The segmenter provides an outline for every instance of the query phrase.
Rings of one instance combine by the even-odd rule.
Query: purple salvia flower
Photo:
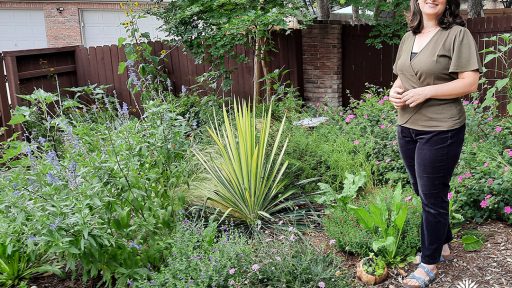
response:
[[[47,141],[48,140],[42,137],[39,137],[38,142],[39,144],[44,145]]]
[[[127,103],[123,102],[122,106],[121,115],[127,117],[129,112],[128,111],[128,107]]]
[[[134,241],[130,240],[129,243],[129,248],[134,248],[138,250],[140,250],[142,247],[143,246],[139,245]]]
[[[60,180],[56,177],[50,172],[47,175],[47,180],[49,184],[56,184],[60,183]]]
[[[139,86],[141,84],[134,69],[129,69],[128,73],[129,75],[129,80],[131,80],[132,84],[133,84],[137,86]]]
[[[46,157],[49,163],[52,164],[55,168],[59,167],[59,161],[57,155],[55,151],[51,151],[47,153]]]
[[[78,185],[76,169],[77,171],[77,165],[75,161],[72,161],[69,166],[68,169],[68,183],[69,187],[73,189],[77,187]]]

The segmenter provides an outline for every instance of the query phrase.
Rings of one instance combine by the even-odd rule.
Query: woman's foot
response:
[[[419,288],[424,287],[428,287],[435,279],[437,274],[437,270],[436,265],[428,265],[423,263],[418,266],[415,272],[410,275],[405,279],[403,281],[404,287]]]
[[[443,247],[441,255],[440,262],[443,262],[447,260],[451,260],[452,258],[451,252],[450,248],[448,244],[444,244]],[[419,253],[416,257],[416,258],[413,264],[417,264],[421,263],[421,253]]]
[[[450,248],[448,244],[444,244],[443,247],[441,255],[444,257],[444,256],[451,257],[451,253]]]

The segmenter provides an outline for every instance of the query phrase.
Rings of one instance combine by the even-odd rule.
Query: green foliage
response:
[[[300,240],[292,236],[286,237],[280,237],[272,241],[266,242],[262,242],[256,248],[256,253],[248,277],[247,287],[318,287],[320,282],[324,282],[326,287],[353,287],[353,283],[349,281],[349,277],[342,267],[340,258],[332,253],[324,254],[306,241]],[[253,264],[257,264],[260,267],[256,272]]]
[[[403,229],[405,224],[408,213],[408,205],[402,198],[402,189],[400,184],[395,189],[388,206],[386,202],[379,198],[377,198],[375,203],[370,203],[367,208],[348,205],[349,210],[353,213],[361,226],[375,235],[377,239],[373,241],[372,246],[373,250],[387,263],[393,265],[403,263],[405,260],[403,256],[397,254]]]
[[[351,200],[357,196],[357,191],[364,185],[366,174],[365,172],[361,172],[359,175],[355,176],[351,174],[347,173],[345,174],[346,178],[343,184],[343,190],[341,194],[339,194],[331,188],[328,184],[322,183],[317,183],[320,188],[319,195],[315,199],[317,203],[330,206],[345,205]]]
[[[484,65],[492,61],[495,63],[496,67],[500,67],[500,69],[491,69],[498,78],[496,79],[490,79],[482,78],[481,82],[485,84],[484,87],[488,88],[485,100],[481,105],[490,107],[492,109],[496,109],[500,103],[497,100],[496,95],[502,94],[507,96],[502,101],[507,104],[508,115],[512,115],[512,60],[509,56],[512,49],[512,33],[505,33],[483,39],[491,46],[479,52],[485,54]],[[483,69],[486,71],[490,69]]]
[[[235,281],[240,278],[240,273],[237,268],[251,265],[249,261],[254,253],[247,238],[235,231],[227,231],[219,235],[216,225],[212,224],[205,228],[185,220],[183,224],[179,225],[175,235],[169,240],[171,248],[167,262],[159,272],[151,275],[151,279],[145,282],[141,287],[224,287],[230,280]]]
[[[512,172],[512,154],[511,150],[512,136],[512,118],[498,116],[496,110],[486,108],[474,101],[470,103],[466,102],[467,123],[465,143],[460,160],[451,183],[452,190],[455,196],[454,202],[457,206],[460,214],[466,219],[480,222],[486,219],[495,219],[507,221],[512,223],[512,216],[505,211],[507,206],[512,206]]]
[[[271,32],[278,27],[289,33],[287,19],[293,18],[307,22],[309,17],[303,13],[303,2],[296,0],[263,0],[259,1],[247,0],[184,0],[182,1],[171,1],[150,12],[164,22],[163,30],[169,34],[171,43],[178,46],[182,45],[189,54],[199,63],[210,63],[212,69],[209,77],[214,83],[216,79],[222,79],[223,88],[229,88],[231,84],[230,77],[231,71],[226,65],[225,58],[230,58],[238,62],[248,61],[244,54],[238,53],[235,48],[241,46],[253,48],[259,56],[261,51],[268,51],[274,48]]]
[[[482,234],[482,233],[477,230],[466,230],[465,232],[464,230],[461,240],[462,244],[465,251],[475,251],[480,250],[483,246],[485,239],[485,238]]]
[[[0,240],[4,243],[24,243],[32,236],[37,238],[42,251],[47,251],[50,258],[65,261],[67,270],[75,274],[80,272],[84,280],[101,277],[104,286],[116,285],[122,287],[130,279],[147,277],[151,267],[157,267],[166,259],[169,246],[167,240],[172,236],[179,213],[184,203],[183,191],[197,170],[196,163],[189,153],[191,143],[188,138],[192,130],[185,119],[177,115],[175,105],[158,100],[147,101],[143,120],[129,117],[127,107],[112,106],[110,100],[65,113],[57,101],[49,104],[56,106],[54,113],[38,111],[49,117],[34,130],[44,131],[51,126],[44,138],[39,131],[39,137],[30,142],[10,140],[23,151],[3,166],[0,172],[0,200]],[[37,125],[36,119],[42,118],[32,105],[23,124]],[[37,91],[30,97],[40,102],[50,96]],[[44,104],[40,109],[47,109]]]
[[[394,191],[386,188],[378,192],[371,192],[367,195],[368,199],[362,200],[358,206],[352,205],[345,207],[341,205],[334,210],[324,221],[327,233],[336,240],[339,248],[360,256],[366,256],[373,251],[389,265],[399,265],[405,262],[409,256],[413,256],[419,245],[419,224],[420,220],[418,200],[414,199],[411,203],[402,198],[401,189],[399,185]]]
[[[296,116],[297,120],[309,117],[323,116],[328,117],[329,121],[313,128],[307,128],[289,125],[285,131],[290,139],[287,151],[286,158],[297,171],[297,177],[302,180],[320,177],[319,181],[328,185],[335,191],[342,191],[345,173],[354,173],[354,171],[361,171],[366,173],[365,190],[370,189],[375,186],[388,184],[405,183],[409,180],[398,151],[395,128],[396,111],[387,100],[388,91],[374,86],[370,86],[360,100],[352,100],[350,106],[346,108],[318,108],[307,110],[302,114]],[[306,185],[306,191],[311,192],[318,191],[314,184]]]
[[[249,104],[234,102],[234,125],[232,123],[225,107],[223,111],[223,124],[216,120],[208,130],[216,144],[217,152],[220,156],[220,160],[209,159],[202,153],[198,151],[194,152],[214,180],[216,185],[215,189],[204,191],[204,198],[213,206],[221,209],[224,213],[254,226],[264,220],[269,221],[275,213],[280,212],[284,209],[293,207],[293,202],[289,199],[295,191],[282,191],[286,184],[283,174],[288,164],[283,158],[287,143],[286,139],[283,144],[281,139],[285,118],[282,121],[273,144],[269,145],[269,135],[272,122],[271,119],[272,103],[267,113],[263,113],[261,120],[257,121],[255,117],[255,104],[252,109]]]
[[[153,49],[150,44],[151,38],[148,32],[141,31],[138,25],[139,21],[147,17],[146,14],[136,9],[139,5],[138,2],[130,2],[126,4],[120,4],[124,9],[127,20],[121,24],[125,29],[127,38],[121,36],[118,40],[118,46],[123,46],[127,61],[119,63],[118,73],[123,74],[127,68],[129,77],[127,83],[132,95],[136,95],[140,94],[141,100],[162,98],[166,92],[170,93],[170,81],[164,71],[164,65],[168,51],[162,50],[159,55],[153,55],[152,51]],[[131,109],[140,109],[140,107],[128,107]]]
[[[58,267],[58,266],[44,263],[50,259],[35,247],[25,247],[25,251],[19,250],[20,243],[6,243],[0,242],[0,284],[3,287],[17,287],[26,283],[25,281],[32,277],[48,273],[60,275],[62,274]],[[34,240],[32,238],[26,241],[31,244],[28,246],[34,246],[31,242]]]
[[[350,287],[347,274],[342,268],[339,258],[331,254],[324,255],[321,251],[317,251],[311,244],[297,237],[295,232],[287,232],[281,235],[268,236],[259,234],[250,239],[230,227],[221,227],[220,231],[216,230],[214,224],[205,229],[196,224],[185,221],[183,225],[179,225],[176,235],[171,241],[173,243],[168,262],[160,271],[151,275],[151,279],[142,284],[142,287],[252,287],[318,287],[318,283],[323,282],[329,287]]]
[[[363,259],[362,267],[365,272],[371,275],[377,276],[378,277],[382,275],[385,271],[386,265],[384,261],[381,258],[377,257],[372,253],[370,253],[370,256]]]
[[[400,40],[407,30],[407,22],[405,17],[405,13],[409,8],[409,1],[393,0],[389,1],[375,0],[339,0],[341,4],[348,4],[359,8],[361,20],[373,25],[370,35],[371,38],[367,40],[367,43],[377,48],[381,48],[383,43],[392,44],[399,44]]]

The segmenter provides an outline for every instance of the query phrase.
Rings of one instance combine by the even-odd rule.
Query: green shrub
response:
[[[372,246],[373,242],[379,239],[375,234],[363,228],[345,205],[340,205],[333,210],[332,214],[328,215],[324,218],[324,224],[326,231],[330,238],[335,239],[339,249],[356,255],[362,257],[366,257],[373,250]],[[408,257],[414,255],[420,246],[420,237],[419,233],[421,216],[421,211],[418,198],[415,196],[410,198],[406,197],[403,201],[411,201],[409,207],[405,224],[401,235],[396,257],[396,259],[403,261]],[[354,202],[361,207],[366,207],[373,203],[374,204],[378,203],[377,199],[382,199],[386,205],[390,206],[392,202],[392,189],[383,188],[374,192],[370,192],[362,199]]]
[[[84,280],[101,276],[105,286],[115,285],[122,286],[130,279],[146,277],[152,267],[158,267],[167,258],[168,240],[172,235],[181,209],[184,203],[184,189],[198,170],[190,151],[191,142],[187,137],[192,129],[182,117],[176,115],[173,105],[159,100],[149,100],[145,105],[144,119],[129,117],[127,109],[112,107],[96,108],[95,119],[91,124],[79,111],[55,114],[41,122],[39,127],[52,127],[46,137],[40,137],[30,142],[11,140],[21,149],[0,169],[0,228],[0,241],[14,245],[21,251],[28,238],[36,238],[41,251],[48,251],[49,256],[66,262],[66,270],[82,274]],[[39,124],[28,113],[25,120],[34,125]],[[46,96],[40,93],[34,97]],[[42,111],[30,110],[37,114]]]
[[[261,235],[257,235],[252,240],[231,229],[220,229],[224,232],[215,232],[215,225],[204,229],[192,223],[186,223],[178,228],[175,236],[171,241],[171,255],[166,266],[158,272],[151,275],[148,281],[144,282],[143,287],[313,287],[317,287],[321,281],[328,287],[352,287],[345,272],[342,267],[340,259],[332,254],[325,255],[297,236],[294,231],[273,237]]]
[[[451,185],[453,193],[456,195],[455,202],[460,212],[466,220],[475,220],[479,222],[489,219],[505,220],[512,224],[512,214],[510,210],[512,203],[512,174],[510,170],[512,170],[512,118],[495,115],[496,111],[484,109],[476,102],[469,103],[465,102],[468,117],[465,143],[459,164],[456,169]]]
[[[233,230],[224,230],[224,233],[217,235],[217,228],[214,224],[204,228],[200,225],[186,221],[176,229],[178,230],[169,241],[170,247],[170,255],[165,266],[156,273],[150,275],[150,280],[144,282],[142,287],[227,287],[230,281],[241,281],[242,274],[239,267],[248,267],[251,265],[250,260],[253,256],[254,252],[250,245],[250,241],[243,235]]]
[[[319,287],[321,282],[325,283],[325,287],[353,287],[348,279],[346,272],[343,270],[341,261],[338,257],[331,253],[325,255],[307,242],[298,239],[294,239],[293,235],[288,237],[281,237],[283,240],[276,240],[268,242],[261,242],[256,249],[256,257],[252,260],[259,268],[256,272],[253,266],[251,267],[253,271],[248,273],[248,283],[247,287]]]

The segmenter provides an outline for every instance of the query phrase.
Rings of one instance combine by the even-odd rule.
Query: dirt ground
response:
[[[463,250],[462,243],[458,239],[451,244],[454,259],[438,266],[440,273],[438,279],[429,287],[436,288],[512,288],[512,226],[497,222],[489,222],[477,226],[471,225],[463,227],[463,230],[474,229],[478,230],[485,236],[486,240],[481,250],[472,252],[467,252]],[[372,287],[380,287],[397,288],[402,287],[401,280],[409,273],[415,270],[416,266],[411,264],[402,271],[396,269],[390,272],[390,276],[386,282]],[[314,233],[307,236],[318,247],[324,247],[325,251],[331,249],[327,243],[329,240],[325,234]],[[346,269],[351,272],[355,280],[355,268],[359,258],[338,252],[335,253],[344,259],[346,264]],[[354,287],[365,287],[362,283],[358,282]]]

